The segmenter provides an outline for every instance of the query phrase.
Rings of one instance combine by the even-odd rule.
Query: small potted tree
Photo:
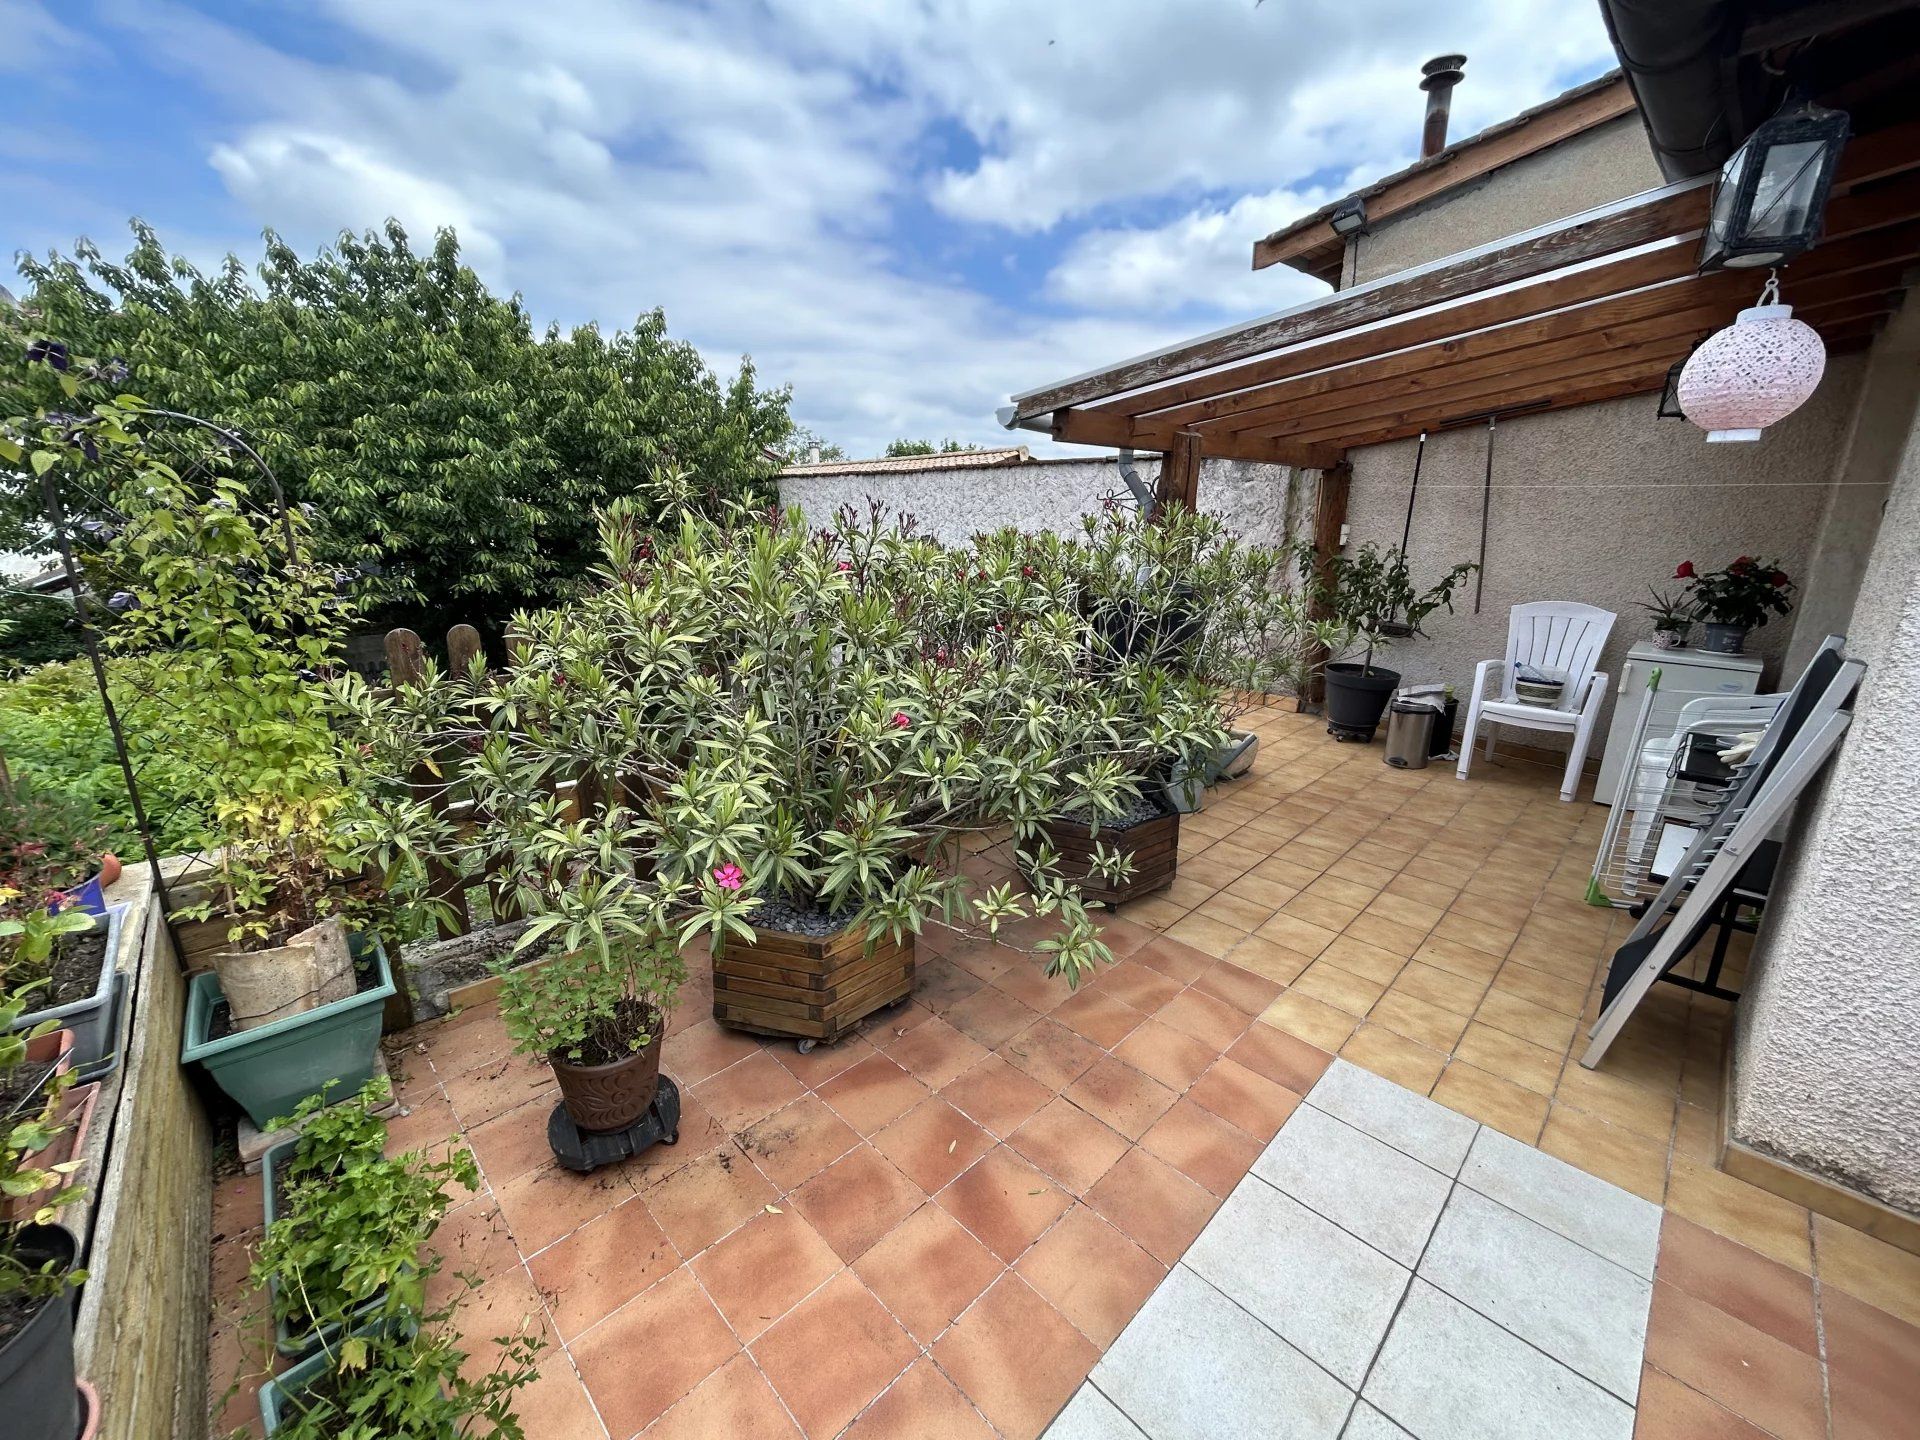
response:
[[[1322,655],[1328,729],[1337,739],[1370,741],[1401,677],[1398,672],[1374,665],[1375,655],[1398,640],[1424,634],[1421,625],[1438,608],[1452,609],[1453,594],[1479,567],[1470,561],[1457,564],[1425,592],[1415,589],[1403,552],[1369,543],[1348,554],[1320,555],[1308,541],[1295,546],[1298,569],[1311,620],[1307,631]],[[1357,654],[1358,661],[1339,658]]]
[[[1742,654],[1748,631],[1764,626],[1772,616],[1789,614],[1794,583],[1777,562],[1761,562],[1743,554],[1721,570],[1698,574],[1690,560],[1677,568],[1675,578],[1687,580],[1688,600],[1704,623],[1705,637],[1702,648],[1713,653]]]

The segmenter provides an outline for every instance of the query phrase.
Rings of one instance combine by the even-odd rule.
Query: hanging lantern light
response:
[[[1692,342],[1687,356],[1673,363],[1667,372],[1656,414],[1657,418],[1685,420],[1686,416],[1679,399],[1679,380],[1687,362],[1705,341],[1705,336]]]
[[[1740,311],[1734,323],[1709,337],[1686,361],[1677,384],[1678,404],[1688,420],[1707,431],[1708,442],[1758,441],[1764,429],[1791,414],[1813,394],[1825,370],[1825,345],[1813,327],[1792,318],[1792,307],[1779,301],[1778,275],[1768,278],[1758,305]]]
[[[1795,95],[1773,116],[1758,126],[1724,165],[1717,185],[1699,267],[1703,271],[1725,268],[1752,268],[1780,265],[1812,246],[1819,234],[1833,177],[1851,130],[1847,113],[1815,105],[1803,95]]]

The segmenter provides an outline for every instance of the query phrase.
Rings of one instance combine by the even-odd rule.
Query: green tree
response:
[[[70,257],[18,258],[29,288],[18,309],[0,309],[0,327],[65,341],[75,353],[123,358],[132,370],[126,389],[158,408],[206,416],[244,432],[274,470],[290,500],[314,506],[316,552],[330,564],[362,563],[368,606],[433,627],[455,619],[497,623],[517,607],[548,603],[576,589],[596,552],[595,511],[662,465],[697,473],[720,495],[756,494],[792,430],[786,390],[759,390],[750,360],[728,382],[709,370],[692,344],[670,339],[660,310],[609,336],[594,327],[537,334],[518,298],[496,297],[461,259],[456,235],[443,229],[424,253],[390,220],[383,233],[342,234],[333,247],[305,260],[270,231],[257,278],[233,255],[210,275],[167,253],[150,227],[134,222],[135,248],[117,265],[83,239]]]
[[[929,440],[918,440],[902,438],[889,443],[884,452],[885,457],[892,458],[976,451],[981,447],[975,444],[961,442],[951,438],[945,439],[937,445]]]

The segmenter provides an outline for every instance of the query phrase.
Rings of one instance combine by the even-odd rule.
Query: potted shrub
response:
[[[1695,603],[1691,596],[1665,594],[1650,585],[1651,602],[1637,602],[1642,609],[1648,611],[1653,618],[1655,645],[1662,649],[1677,649],[1685,646],[1695,618]],[[1693,573],[1689,562],[1681,568],[1685,573],[1677,573],[1675,578],[1688,578]]]
[[[385,1155],[386,1125],[373,1111],[390,1098],[386,1082],[375,1080],[346,1101],[329,1105],[330,1096],[313,1096],[271,1128],[298,1128],[298,1135],[266,1152],[262,1169],[265,1236],[255,1268],[266,1292],[280,1355],[298,1359],[322,1347],[335,1348],[348,1329],[371,1322],[396,1309],[417,1313],[423,1308],[419,1254],[449,1207],[448,1184],[477,1188],[479,1178],[471,1155],[463,1149],[438,1162],[417,1151],[391,1157]],[[282,1283],[282,1275],[298,1275],[298,1284]]]
[[[1790,613],[1793,582],[1777,562],[1761,562],[1743,554],[1721,570],[1698,574],[1691,560],[1680,564],[1674,578],[1687,580],[1688,601],[1704,623],[1703,649],[1715,653],[1742,654],[1747,631],[1764,626],[1772,616]]]
[[[1472,562],[1458,563],[1425,592],[1415,589],[1404,552],[1367,543],[1351,553],[1320,556],[1310,542],[1301,541],[1295,550],[1302,586],[1313,621],[1308,632],[1322,653],[1328,729],[1337,739],[1370,741],[1401,677],[1398,672],[1373,665],[1375,654],[1400,639],[1422,635],[1425,618],[1443,606],[1451,613],[1454,592],[1479,568]],[[1339,658],[1358,653],[1358,661]]]
[[[77,1164],[56,1147],[64,1132],[59,1110],[71,1075],[56,1068],[50,1076],[27,1060],[33,1033],[0,1030],[0,1089],[9,1093],[0,1106],[0,1194],[22,1201],[23,1214],[10,1209],[0,1220],[0,1415],[5,1415],[9,1434],[64,1437],[79,1432],[80,1408],[74,1373],[71,1291],[84,1276],[77,1268],[78,1248],[74,1235],[52,1223],[60,1210],[83,1194],[69,1178]],[[29,1001],[17,992],[0,997],[0,1022],[16,1021]]]

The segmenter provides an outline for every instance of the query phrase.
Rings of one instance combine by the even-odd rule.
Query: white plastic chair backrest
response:
[[[1511,697],[1516,666],[1526,664],[1568,676],[1561,700],[1562,707],[1578,706],[1617,616],[1612,612],[1579,602],[1529,602],[1511,607],[1505,685],[1507,695]]]

